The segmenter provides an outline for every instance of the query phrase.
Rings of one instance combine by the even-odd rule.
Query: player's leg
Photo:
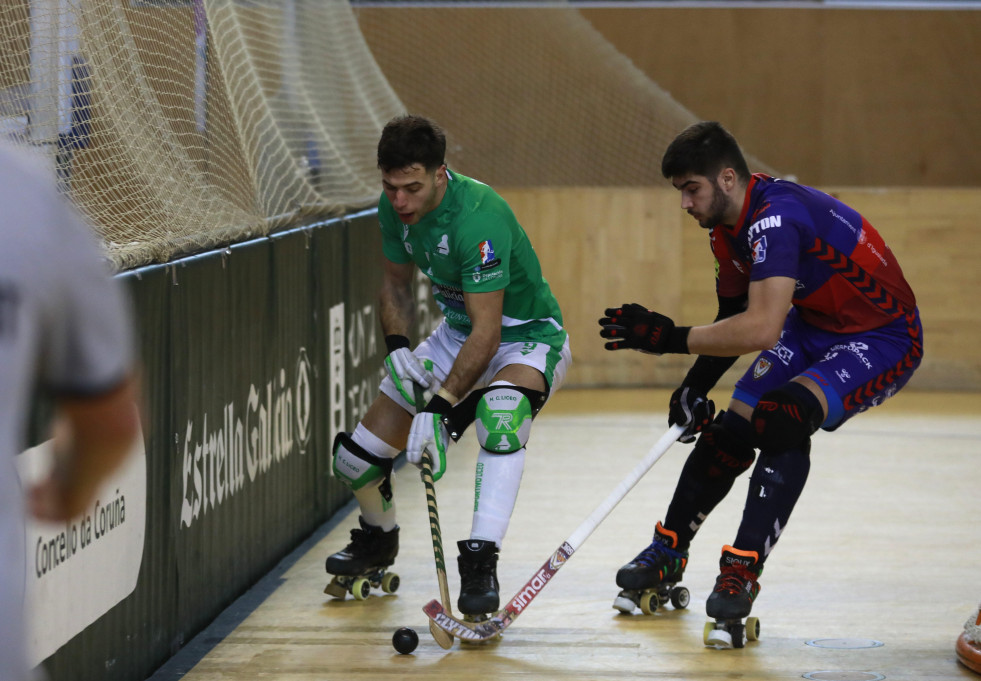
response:
[[[749,422],[731,409],[719,413],[713,423],[701,434],[684,466],[663,524],[657,522],[652,543],[618,571],[616,581],[621,588],[632,590],[653,588],[663,583],[672,583],[680,580],[687,562],[689,544],[704,520],[729,491],[737,477],[751,465],[755,457]]]
[[[329,556],[325,565],[327,572],[334,575],[359,576],[372,568],[391,566],[398,552],[398,529],[391,474],[394,459],[402,449],[396,443],[404,443],[411,420],[410,415],[384,394],[380,394],[352,433],[338,433],[333,444],[332,470],[336,478],[352,491],[360,507],[359,526],[351,530],[351,541],[345,548]]]
[[[738,619],[748,616],[760,588],[758,581],[765,561],[786,525],[804,487],[810,467],[810,436],[824,420],[825,415],[817,395],[797,380],[763,394],[753,410],[751,417],[760,451],[759,458],[751,476],[743,516],[733,545],[723,547],[720,562],[720,574],[706,604],[707,615],[718,619]]]
[[[755,366],[737,384],[736,393],[746,405],[752,406],[751,420],[760,456],[751,478],[742,520],[733,546],[724,548],[721,562],[724,578],[727,567],[740,574],[743,586],[731,581],[709,599],[707,606],[710,616],[716,609],[720,612],[747,611],[759,588],[755,580],[786,526],[806,482],[810,466],[811,435],[819,428],[834,430],[855,414],[886,399],[904,385],[919,362],[922,353],[921,332],[916,313],[873,331],[849,336],[822,331],[796,321],[787,327],[781,341],[784,356],[805,358],[810,363],[791,380],[779,386],[754,386]],[[741,605],[723,606],[731,596],[741,601]]]
[[[475,428],[480,447],[476,467],[474,513],[469,539],[458,542],[461,589],[458,607],[463,614],[477,615],[496,611],[499,606],[499,586],[496,569],[499,552],[508,528],[520,485],[533,418],[544,404],[551,390],[557,389],[564,378],[571,357],[567,343],[559,350],[543,343],[504,343],[487,371],[493,372],[489,386],[478,390],[480,397],[476,407]]]
[[[398,529],[391,472],[394,459],[404,448],[415,409],[404,398],[390,377],[386,375],[379,386],[379,394],[353,432],[338,434],[333,445],[332,471],[337,478],[352,491],[360,506],[359,526],[351,530],[351,543],[344,549],[327,558],[326,572],[337,575],[360,575],[367,564],[391,565],[398,551]],[[413,351],[419,357],[433,362],[432,371],[439,380],[443,380],[462,342],[452,338],[445,323],[439,327]]]
[[[742,437],[760,452],[751,476],[745,509],[735,542],[722,548],[719,578],[706,606],[709,615],[718,619],[745,618],[759,590],[758,579],[766,553],[764,546],[773,544],[780,530],[774,531],[775,522],[782,529],[799,495],[809,470],[808,445],[804,442],[820,422],[822,405],[814,394],[799,384],[790,382],[808,366],[810,360],[802,339],[806,337],[806,329],[793,310],[788,316],[779,342],[772,348],[761,353],[737,383],[727,414],[739,419]],[[808,425],[799,425],[801,433],[787,433],[794,430],[783,418],[790,414],[802,415]],[[731,596],[741,599],[741,605],[726,604]],[[735,614],[745,608],[745,614]]]

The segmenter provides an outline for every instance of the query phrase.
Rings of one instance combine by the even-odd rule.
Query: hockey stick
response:
[[[437,502],[432,474],[432,460],[429,452],[424,452],[422,463],[422,480],[424,484],[428,508],[433,549],[441,602],[446,612],[452,616],[449,592],[438,512]],[[452,647],[453,637],[430,620],[429,629],[434,639],[441,648],[448,649]],[[413,383],[414,392],[417,410],[421,408],[423,399],[423,389],[417,384]]]
[[[550,557],[506,605],[487,620],[475,623],[462,621],[456,618],[436,600],[430,601],[423,609],[431,621],[441,629],[461,639],[477,641],[486,640],[501,634],[521,613],[614,508],[683,433],[685,427],[675,424],[657,441],[646,456],[555,552]]]
[[[441,608],[452,617],[452,611],[449,604],[450,598],[445,563],[435,490],[432,475],[431,456],[425,451],[422,463],[422,479],[425,486],[436,570],[440,594]],[[429,625],[430,631],[437,644],[444,649],[452,648],[453,639],[452,635],[438,626],[431,619]]]

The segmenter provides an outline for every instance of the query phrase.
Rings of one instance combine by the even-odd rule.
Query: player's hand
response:
[[[431,464],[433,482],[438,481],[446,470],[446,450],[451,441],[444,419],[443,414],[428,411],[424,411],[417,414],[412,421],[406,449],[406,455],[409,462],[421,469],[424,453]]]
[[[433,362],[428,359],[420,359],[407,347],[400,347],[391,351],[386,357],[384,361],[385,366],[396,388],[409,405],[417,410],[430,400],[438,387],[438,381],[432,372]],[[422,389],[422,401],[417,401],[413,383]]]
[[[679,439],[683,443],[690,443],[694,441],[696,434],[708,427],[714,418],[715,408],[714,402],[708,399],[704,393],[690,386],[683,385],[674,391],[669,402],[669,413],[668,420],[669,426],[677,424],[686,427]]]
[[[601,337],[614,340],[605,344],[607,350],[634,349],[647,353],[660,354],[667,352],[687,352],[687,347],[677,349],[672,347],[672,335],[676,325],[670,318],[634,303],[624,304],[617,308],[609,308],[605,310],[605,316],[599,320]]]

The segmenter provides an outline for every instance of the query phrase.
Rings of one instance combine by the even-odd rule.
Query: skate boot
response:
[[[758,640],[760,629],[759,618],[749,617],[753,603],[760,590],[758,579],[763,569],[756,551],[742,551],[728,545],[723,548],[720,563],[721,571],[712,594],[707,598],[706,613],[716,621],[706,623],[703,635],[705,645],[720,648],[743,648],[746,642]]]
[[[487,620],[499,608],[499,583],[496,571],[498,552],[495,542],[491,541],[469,539],[457,542],[459,551],[458,561],[461,583],[460,595],[457,604],[464,620],[470,622],[479,622]]]
[[[688,589],[676,584],[681,580],[688,558],[688,553],[678,550],[677,534],[665,529],[658,521],[652,543],[617,572],[616,583],[622,590],[614,601],[613,607],[625,614],[630,614],[638,605],[644,614],[652,614],[659,607],[670,600],[675,609],[686,608],[691,598]]]
[[[348,592],[357,600],[364,600],[369,595],[371,587],[380,588],[386,593],[394,593],[399,585],[399,577],[395,573],[387,572],[387,568],[392,565],[398,553],[398,542],[399,530],[398,526],[387,532],[378,527],[369,524],[359,515],[360,528],[351,529],[351,542],[342,550],[329,556],[326,560],[325,568],[327,573],[335,576],[325,588],[324,593],[342,600]]]

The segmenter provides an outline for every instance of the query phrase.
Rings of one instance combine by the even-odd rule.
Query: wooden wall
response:
[[[583,9],[583,15],[642,70],[700,118],[723,121],[747,149],[751,149],[784,174],[794,174],[810,186],[981,186],[981,155],[969,151],[981,147],[981,11],[814,9],[637,8],[633,9]]]
[[[810,186],[981,186],[981,70],[981,11],[682,7],[591,8],[578,11],[585,25],[578,25],[561,4],[547,10],[523,8],[402,7],[394,3],[355,9],[366,41],[399,97],[410,111],[434,116],[448,130],[457,169],[497,186],[560,184],[541,180],[540,161],[589,144],[581,134],[614,133],[634,145],[619,154],[624,165],[636,147],[647,151],[651,163],[632,172],[631,184],[657,184],[661,147],[642,138],[649,125],[661,125],[672,138],[680,129],[663,110],[650,106],[641,114],[622,117],[636,101],[645,101],[652,81],[698,118],[723,121],[747,150],[784,176],[793,175]],[[424,68],[404,54],[404,35],[427,48]],[[599,166],[616,142],[602,141],[584,165]],[[611,46],[639,67],[636,79],[610,57]],[[614,96],[603,88],[602,81],[628,79]],[[561,185],[609,185],[608,180],[561,181]],[[601,103],[605,113],[596,117],[581,102]],[[590,77],[604,63],[609,69],[599,83]],[[582,158],[568,157],[567,166],[584,166]],[[571,90],[580,96],[573,102],[563,99]],[[530,174],[539,181],[522,182]]]
[[[705,232],[679,208],[679,195],[674,190],[655,188],[546,188],[501,190],[533,241],[547,277],[560,303],[571,338],[574,362],[567,385],[580,387],[672,385],[679,382],[693,359],[684,355],[655,357],[634,352],[607,352],[599,335],[597,322],[605,307],[636,301],[671,316],[678,324],[695,325],[711,322],[716,312],[713,262]],[[925,326],[925,358],[910,385],[922,389],[981,390],[981,307],[974,299],[981,286],[981,272],[971,248],[976,216],[981,213],[981,189],[825,189],[859,210],[878,228],[898,258],[916,294]],[[721,383],[733,384],[739,372],[733,368]],[[746,368],[751,358],[746,356],[736,367]]]

